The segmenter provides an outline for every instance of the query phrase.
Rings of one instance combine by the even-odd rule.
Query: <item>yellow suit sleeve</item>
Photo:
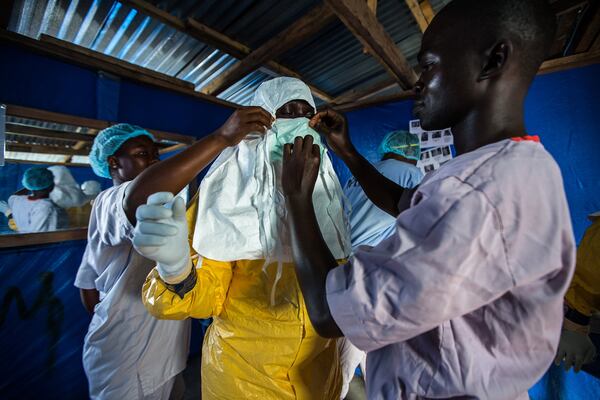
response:
[[[594,313],[600,311],[600,219],[598,219],[588,228],[581,242],[577,252],[576,270],[571,284],[566,296],[566,301],[569,306],[582,314],[589,316]]]
[[[168,289],[160,277],[156,268],[152,270],[146,279],[142,289],[142,300],[147,310],[156,318],[180,320],[191,317],[201,319],[217,316],[221,313],[231,279],[233,266],[231,262],[220,262],[203,258],[201,267],[197,269],[198,256],[191,245],[196,224],[198,191],[191,201],[186,213],[188,224],[190,251],[197,278],[194,288],[185,294],[183,298]]]
[[[147,310],[155,317],[161,319],[167,319],[180,320],[190,318],[204,319],[219,315],[222,310],[232,276],[232,263],[203,259],[201,268],[195,268],[197,279],[194,288],[185,294],[183,298],[168,289],[160,277],[157,270],[153,269],[146,279],[142,291],[142,299]],[[196,263],[194,259],[194,268]]]

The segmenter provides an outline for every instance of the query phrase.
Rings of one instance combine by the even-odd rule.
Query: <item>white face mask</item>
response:
[[[324,155],[324,147],[322,144],[320,136],[316,131],[309,127],[309,118],[300,117],[302,118],[284,119],[277,119],[270,130],[274,133],[274,138],[269,145],[270,145],[270,162],[281,161],[283,156],[283,148],[286,143],[293,143],[296,137],[301,136],[301,137],[312,136],[315,144],[317,144],[322,148],[321,155]]]

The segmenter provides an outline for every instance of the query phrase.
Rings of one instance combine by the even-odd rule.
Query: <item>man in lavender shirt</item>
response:
[[[312,324],[323,337],[345,336],[360,349],[367,351],[367,391],[370,399],[466,398],[471,399],[527,399],[527,390],[541,377],[553,360],[561,330],[563,298],[574,270],[575,246],[561,175],[555,162],[536,136],[526,135],[522,106],[530,85],[554,38],[555,17],[543,0],[454,0],[436,16],[423,38],[419,59],[422,73],[416,85],[415,113],[427,131],[451,126],[459,156],[425,178],[416,191],[408,191],[383,177],[357,152],[350,141],[344,117],[330,110],[317,114],[310,123],[326,137],[331,148],[344,160],[371,200],[382,209],[397,217],[395,233],[377,246],[358,249],[346,265],[338,267],[320,234],[310,197],[318,171],[320,153],[309,138],[298,138],[284,149],[283,187],[288,207],[296,270]]]

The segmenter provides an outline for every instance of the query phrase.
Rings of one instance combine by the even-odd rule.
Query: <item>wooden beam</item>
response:
[[[52,232],[28,233],[19,233],[4,235],[0,235],[0,248],[8,248],[28,246],[38,245],[42,244],[59,243],[67,241],[80,240],[87,240],[87,228],[76,228],[74,229],[60,230]]]
[[[214,95],[218,95],[248,74],[260,67],[260,65],[277,57],[317,33],[324,27],[335,19],[334,13],[324,4],[320,4],[314,8],[283,31],[276,35],[224,73],[217,77],[202,89],[203,93]]]
[[[382,104],[386,103],[402,101],[414,99],[415,93],[411,90],[410,90],[399,93],[391,94],[392,95],[381,96],[360,101],[337,105],[331,106],[334,110],[342,112],[347,112],[352,111],[363,108],[371,107]]]
[[[90,135],[72,132],[48,129],[33,126],[10,123],[6,123],[6,128],[5,126],[6,133],[10,133],[22,136],[46,138],[69,141],[78,141],[87,142],[88,144],[94,140],[94,135]]]
[[[195,86],[193,83],[186,81],[142,67],[114,57],[77,45],[67,41],[61,40],[49,35],[43,34],[40,37],[40,41],[53,45],[56,47],[62,47],[103,63],[103,66],[107,64],[112,64],[137,74],[142,74],[148,77],[193,90]]]
[[[159,154],[165,154],[188,147],[188,144],[183,143],[179,143],[179,144],[174,145],[163,148],[159,150]]]
[[[364,0],[325,0],[325,3],[329,5],[346,26],[369,52],[374,57],[378,60],[396,81],[405,89],[411,88],[416,80],[416,75],[406,59],[402,54],[392,39],[379,22],[376,17],[369,9]]]
[[[35,51],[95,70],[104,71],[137,82],[199,98],[205,101],[234,109],[240,107],[233,103],[194,91],[193,84],[165,75],[160,79],[153,75],[159,73],[125,62],[79,46],[50,37],[42,35],[43,42],[29,38],[25,36],[4,30],[0,30],[0,41],[8,42],[27,47]]]
[[[430,0],[420,0],[419,4],[423,14],[428,22],[430,25],[435,15],[435,12],[429,1]]]
[[[5,161],[16,164],[29,164],[44,165],[48,165],[49,163],[44,161],[40,161],[26,160],[11,158],[6,155]],[[53,165],[59,165],[79,167],[85,167],[89,168],[91,166],[88,164],[73,163],[69,160],[73,157],[71,156],[67,156],[67,161],[62,162],[60,161],[52,162]]]
[[[581,67],[589,65],[600,63],[600,50],[586,52],[584,53],[545,61],[538,72],[538,74],[543,74],[560,71],[573,68]]]
[[[74,149],[70,147],[66,147],[34,145],[17,143],[6,143],[6,150],[14,152],[22,152],[44,154],[63,155],[65,156],[74,155],[89,156],[89,151],[85,149]]]
[[[239,59],[243,59],[251,53],[252,49],[242,43],[238,42],[191,18],[187,19],[187,27],[186,32],[200,41],[210,45],[230,55]],[[277,75],[294,77],[303,80],[309,87],[314,96],[318,97],[326,102],[330,102],[333,98],[331,95],[305,81],[303,77],[297,72],[283,65],[272,60],[270,60],[264,63],[265,68]]]
[[[337,105],[356,101],[360,100],[367,96],[373,95],[381,91],[394,87],[398,85],[394,80],[390,79],[386,79],[386,80],[365,88],[359,89],[351,89],[343,93],[335,98],[329,103],[330,105],[337,104]]]
[[[367,0],[367,5],[371,12],[375,15],[377,14],[377,5],[378,1],[376,0]]]
[[[421,32],[425,32],[429,25],[429,22],[424,14],[422,9],[419,4],[418,0],[405,0],[405,2],[409,8],[421,31]]]
[[[115,124],[115,122],[91,119],[43,110],[7,104],[7,108],[6,115],[30,119],[52,122],[69,125],[84,127],[101,130]],[[194,136],[185,135],[152,129],[144,127],[158,139],[168,141],[172,141],[178,143],[185,143],[189,144],[195,141]]]
[[[575,54],[580,53],[588,51],[591,47],[594,42],[594,40],[600,36],[600,1],[596,1],[595,4],[590,4],[591,9],[590,9],[585,13],[590,15],[586,15],[584,19],[588,23],[584,26],[583,31],[575,49]]]
[[[164,23],[195,38],[201,42],[205,43],[236,58],[241,59],[249,55],[253,50],[245,45],[191,18],[184,21],[176,17],[144,0],[123,0],[122,3]],[[296,78],[303,79],[300,74],[272,60],[268,60],[265,65],[268,69],[280,75],[296,77]],[[307,83],[314,95],[327,102],[331,101],[333,97],[316,87]]]

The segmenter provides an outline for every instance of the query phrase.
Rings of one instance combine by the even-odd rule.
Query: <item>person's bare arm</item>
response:
[[[82,303],[85,308],[88,312],[93,315],[95,306],[100,302],[99,298],[99,294],[98,290],[94,289],[80,289],[80,295]]]
[[[272,116],[260,107],[245,107],[235,111],[229,118],[222,127],[208,136],[201,139],[182,152],[174,156],[153,165],[136,177],[130,185],[124,200],[124,210],[131,223],[135,224],[135,213],[137,208],[146,202],[150,195],[157,192],[170,192],[177,195],[199,173],[227,147],[236,145],[248,134],[252,132],[259,132],[264,133],[272,125]]]
[[[339,337],[343,334],[332,317],[326,296],[326,280],[328,272],[338,265],[322,236],[316,217],[312,201],[312,195],[318,174],[320,161],[320,151],[318,146],[313,144],[312,136],[308,136],[304,139],[296,138],[293,147],[289,144],[284,145],[284,151],[282,183],[289,218],[294,262],[298,279],[304,298],[310,320],[316,331],[323,337]]]
[[[359,183],[367,196],[375,205],[389,214],[395,217],[400,213],[398,206],[404,190],[401,186],[383,176],[380,172],[361,155],[360,155],[351,142],[348,132],[347,124],[344,116],[333,110],[326,110],[319,113],[312,118],[310,124],[315,130],[324,135],[330,148],[343,160]]]

